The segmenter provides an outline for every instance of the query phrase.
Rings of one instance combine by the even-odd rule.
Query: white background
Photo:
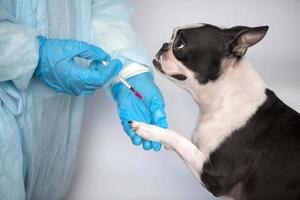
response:
[[[96,95],[87,98],[85,114],[81,139],[78,152],[78,159],[72,184],[67,196],[67,200],[132,200],[136,199],[143,200],[187,200],[200,199],[211,200],[216,199],[202,187],[175,153],[164,150],[158,153],[145,151],[140,147],[133,146],[128,137],[122,130],[117,114],[114,102],[105,95],[103,91],[99,91]],[[142,43],[148,51],[150,58],[154,56],[164,41],[168,40],[174,27],[186,24],[202,22],[230,27],[237,25],[256,26],[269,25],[270,29],[263,41],[248,50],[247,57],[269,86],[284,101],[299,112],[300,108],[300,56],[299,52],[300,40],[300,0],[278,1],[270,0],[232,1],[221,1],[213,0],[209,1],[193,0],[134,0],[133,4],[136,11],[132,20],[132,25]],[[156,74],[156,82],[160,88],[165,98],[169,127],[189,138],[197,115],[198,109],[189,94],[165,79]]]

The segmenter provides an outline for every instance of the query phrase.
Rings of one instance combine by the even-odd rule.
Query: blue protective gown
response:
[[[80,131],[83,112],[83,97],[78,97],[57,93],[48,88],[33,77],[33,73],[37,65],[39,56],[36,35],[43,35],[49,38],[69,38],[86,41],[95,44],[110,53],[112,57],[121,59],[125,67],[130,63],[135,62],[150,66],[147,58],[129,24],[133,9],[129,1],[120,0],[0,0],[0,200],[7,200],[55,200],[62,199],[69,185],[75,162],[76,150]]]

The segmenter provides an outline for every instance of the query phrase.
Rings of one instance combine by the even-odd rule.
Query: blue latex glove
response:
[[[73,40],[47,39],[44,37],[38,37],[40,46],[39,51],[39,60],[38,65],[35,71],[35,76],[45,84],[56,91],[68,94],[85,96],[93,94],[97,88],[102,87],[106,82],[121,71],[122,63],[118,60],[110,60],[110,56],[101,49],[93,45],[84,42]],[[74,59],[76,57],[83,58],[89,60],[93,60],[88,68],[77,64]],[[109,61],[109,66],[103,66],[101,62],[102,60]]]
[[[139,121],[159,126],[163,128],[167,128],[166,116],[164,110],[164,101],[162,96],[158,88],[155,84],[151,73],[143,73],[132,77],[127,80],[133,87],[139,91],[143,98],[142,100],[133,95],[133,93],[120,82],[113,86],[112,90],[113,98],[117,101],[118,107],[118,113],[125,132],[126,132],[131,139],[134,145],[139,145],[143,142],[143,149],[148,150],[152,149],[156,151],[159,151],[161,147],[161,144],[157,142],[145,141],[133,131],[131,129],[128,123],[128,121],[132,120]]]

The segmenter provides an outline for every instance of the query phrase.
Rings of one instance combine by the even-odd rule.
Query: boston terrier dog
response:
[[[161,72],[164,76],[189,92],[197,103],[201,112],[198,118],[190,141],[172,130],[161,128],[140,122],[130,121],[131,127],[137,134],[147,140],[162,142],[167,149],[173,149],[181,158],[204,187],[214,195],[225,199],[244,200],[300,200],[300,114],[281,101],[266,85],[244,56],[249,48],[262,40],[268,30],[268,26],[253,27],[237,26],[230,28],[221,28],[207,24],[197,24],[192,26],[179,27],[174,30],[171,40],[162,46],[153,62],[157,70]]]

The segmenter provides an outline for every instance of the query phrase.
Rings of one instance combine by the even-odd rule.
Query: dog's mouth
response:
[[[166,74],[167,75],[162,68],[161,64],[160,63],[160,62],[155,59],[153,59],[153,64],[155,68],[156,69],[163,74]],[[188,78],[184,75],[180,74],[176,74],[172,75],[168,75],[180,81],[183,81],[187,79]]]
[[[188,78],[184,75],[180,74],[174,74],[176,75],[171,75],[172,77],[180,81],[183,81],[187,79]]]
[[[156,69],[162,73],[165,74],[164,70],[163,70],[161,65],[160,62],[159,62],[155,59],[153,59],[153,64],[155,68]]]

